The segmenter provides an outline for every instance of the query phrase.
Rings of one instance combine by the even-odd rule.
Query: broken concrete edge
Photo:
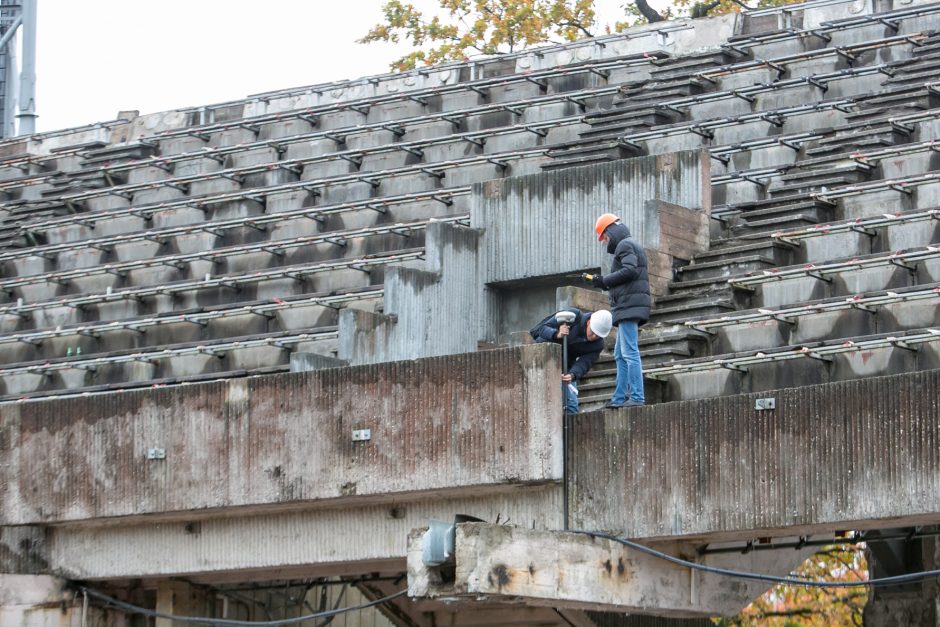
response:
[[[736,579],[695,571],[631,549],[613,541],[581,533],[525,529],[518,527],[485,523],[463,523],[456,525],[454,563],[445,569],[425,566],[422,559],[422,546],[425,529],[413,529],[408,538],[408,588],[410,597],[472,603],[481,600],[514,600],[530,605],[543,605],[578,610],[593,610],[684,617],[734,615],[770,586],[766,583]],[[783,556],[772,554],[697,558],[695,548],[689,544],[670,543],[657,547],[664,551],[694,561],[714,561],[725,567],[738,565],[741,569],[783,575],[815,551],[811,548],[790,552]]]

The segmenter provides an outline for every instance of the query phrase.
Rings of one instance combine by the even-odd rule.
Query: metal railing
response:
[[[792,346],[756,351],[703,360],[702,359],[673,362],[665,366],[644,369],[644,377],[654,380],[660,380],[677,375],[708,371],[729,370],[746,374],[751,366],[801,359],[811,359],[830,363],[836,355],[858,352],[864,352],[887,348],[898,348],[915,351],[920,344],[940,342],[940,329],[926,328],[904,332],[812,343],[800,346]]]
[[[916,263],[926,260],[940,258],[940,243],[890,253],[861,256],[845,261],[834,261],[818,264],[808,263],[797,266],[773,268],[729,278],[726,283],[736,288],[752,288],[757,285],[796,278],[811,278],[829,283],[834,276],[843,272],[892,265],[914,272]]]
[[[932,300],[940,304],[940,284],[882,291],[872,294],[844,297],[776,308],[759,308],[755,310],[739,312],[718,317],[683,321],[684,326],[714,335],[716,329],[732,326],[774,320],[787,324],[796,324],[800,318],[821,313],[828,313],[853,309],[875,313],[881,308],[899,303]]]
[[[829,235],[852,232],[857,232],[872,237],[876,235],[875,229],[882,229],[897,225],[909,224],[924,221],[940,221],[940,209],[932,209],[924,211],[901,212],[826,224],[821,224],[802,229],[785,230],[772,233],[771,237],[775,240],[798,246],[803,244],[803,240]]]

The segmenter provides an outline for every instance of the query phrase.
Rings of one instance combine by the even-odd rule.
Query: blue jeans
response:
[[[616,365],[616,387],[611,402],[616,405],[622,404],[627,400],[629,391],[629,400],[639,403],[645,403],[641,358],[638,347],[638,324],[634,321],[624,321],[619,323],[614,353]]]
[[[564,405],[566,413],[571,414],[579,414],[579,406],[578,395],[569,390],[569,385],[574,387],[577,391],[577,383],[573,381],[569,383],[562,382]]]

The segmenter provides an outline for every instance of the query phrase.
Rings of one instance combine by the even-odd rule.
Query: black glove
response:
[[[592,286],[605,290],[608,289],[604,282],[602,275],[598,274],[594,274],[592,278]]]

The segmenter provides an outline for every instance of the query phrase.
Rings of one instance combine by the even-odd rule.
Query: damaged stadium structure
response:
[[[243,100],[154,114],[126,112],[113,122],[0,140],[0,625],[184,625],[170,615],[273,622],[363,605],[335,625],[697,625],[709,617],[734,615],[770,587],[668,562],[578,529],[629,539],[700,565],[785,576],[824,540],[849,531],[870,544],[875,578],[940,569],[940,109],[940,3],[915,0],[815,0],[805,4],[646,25],[622,33],[479,60],[254,95]],[[532,343],[525,330],[554,308],[603,306],[607,298],[578,277],[609,264],[590,226],[603,211],[617,212],[646,248],[654,303],[652,319],[640,332],[648,406],[604,411],[614,385],[614,361],[606,352],[580,384],[582,412],[564,429],[558,346]],[[930,580],[872,589],[865,624],[940,624],[937,582]],[[460,514],[480,519],[449,526],[453,547],[444,566],[425,560],[425,527]],[[149,610],[155,623],[133,621],[122,603]]]

